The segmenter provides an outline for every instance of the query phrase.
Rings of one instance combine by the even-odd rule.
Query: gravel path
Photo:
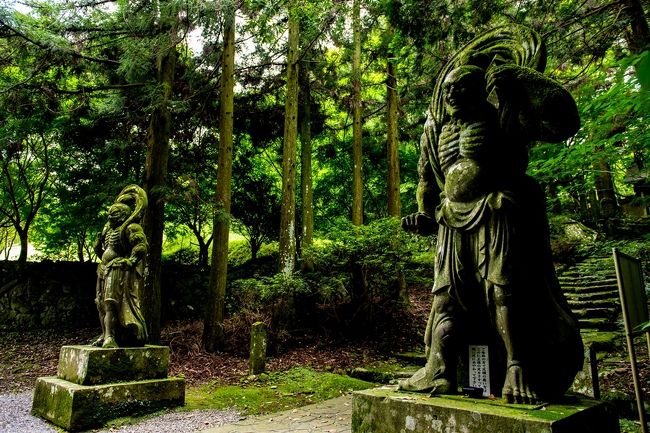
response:
[[[113,433],[117,432],[130,433],[157,433],[161,432],[190,433],[205,429],[214,428],[239,421],[243,418],[233,410],[220,411],[216,410],[202,410],[187,412],[170,412],[163,415],[144,420],[140,423],[107,430],[92,430],[98,433]],[[32,399],[32,391],[15,394],[0,394],[0,433],[57,433],[56,429],[46,422],[30,414]]]

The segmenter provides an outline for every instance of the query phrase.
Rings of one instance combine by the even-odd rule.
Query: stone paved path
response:
[[[325,401],[321,403],[307,406],[297,409],[266,415],[254,416],[233,424],[201,431],[201,433],[350,433],[352,397],[349,395]]]

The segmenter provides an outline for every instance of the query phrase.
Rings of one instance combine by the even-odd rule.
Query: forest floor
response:
[[[271,372],[283,372],[302,366],[317,372],[345,373],[354,368],[376,365],[380,363],[395,363],[394,355],[399,352],[412,350],[421,339],[421,334],[428,315],[430,296],[428,289],[419,289],[411,293],[411,306],[408,313],[399,316],[396,321],[375,332],[373,338],[353,339],[311,334],[305,331],[302,335],[283,340],[267,360],[267,370]],[[184,375],[190,390],[200,390],[207,387],[248,384],[248,359],[244,344],[236,348],[237,341],[231,341],[229,350],[215,354],[204,352],[201,343],[202,323],[197,321],[169,324],[162,329],[162,341],[171,347],[170,375]],[[37,377],[56,375],[60,346],[72,344],[85,344],[97,334],[98,330],[93,328],[70,331],[0,332],[0,394],[24,392],[32,389]],[[634,394],[631,372],[625,346],[625,341],[621,334],[607,350],[599,353],[600,385],[604,398],[616,400],[623,415],[630,418],[634,416]],[[650,395],[650,364],[645,341],[637,340],[637,354],[639,362],[641,379],[647,403]],[[621,431],[635,431],[634,427]]]
[[[409,311],[399,315],[394,321],[373,329],[373,338],[346,338],[328,333],[304,330],[272,342],[266,365],[267,371],[285,371],[297,367],[307,367],[316,371],[343,373],[353,368],[370,365],[379,361],[390,360],[395,353],[411,350],[421,341],[428,314],[430,303],[429,290],[420,288],[411,293]],[[246,335],[241,335],[244,331],[233,330],[234,324],[226,322],[226,329],[231,329],[231,336],[224,351],[219,353],[208,353],[203,349],[201,338],[203,326],[201,321],[189,321],[169,324],[163,327],[161,334],[161,344],[169,345],[171,349],[169,375],[174,376],[182,375],[190,387],[212,382],[217,382],[224,385],[236,385],[248,376],[248,359]],[[98,327],[76,330],[44,330],[24,332],[0,332],[0,393],[17,392],[32,389],[37,377],[55,375],[61,346],[66,345],[86,344],[98,335]]]

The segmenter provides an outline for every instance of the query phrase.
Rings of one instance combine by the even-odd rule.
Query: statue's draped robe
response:
[[[144,261],[140,259],[134,267],[112,266],[112,262],[98,265],[97,294],[97,302],[100,307],[107,301],[115,302],[118,308],[118,322],[122,331],[118,332],[119,340],[133,344],[143,344],[147,339],[147,331],[145,322],[142,312],[141,294],[143,289],[144,273]],[[119,256],[113,260],[118,260],[128,256],[136,243],[144,241],[138,237],[143,236],[141,229],[138,230],[131,226],[120,230],[120,234],[116,244],[110,247],[115,249]],[[103,238],[109,229],[107,226],[104,230]]]

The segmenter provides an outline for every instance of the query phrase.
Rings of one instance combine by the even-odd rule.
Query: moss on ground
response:
[[[265,374],[244,380],[241,385],[237,386],[230,385],[224,386],[218,383],[212,383],[187,389],[186,394],[186,406],[181,410],[214,409],[221,409],[234,408],[247,415],[270,413],[290,409],[336,397],[348,392],[372,387],[376,384],[332,373],[317,372],[306,368],[295,368],[288,371]]]
[[[641,428],[639,423],[637,422],[625,419],[620,419],[619,422],[620,428],[620,432],[623,433],[639,433],[641,432]]]

